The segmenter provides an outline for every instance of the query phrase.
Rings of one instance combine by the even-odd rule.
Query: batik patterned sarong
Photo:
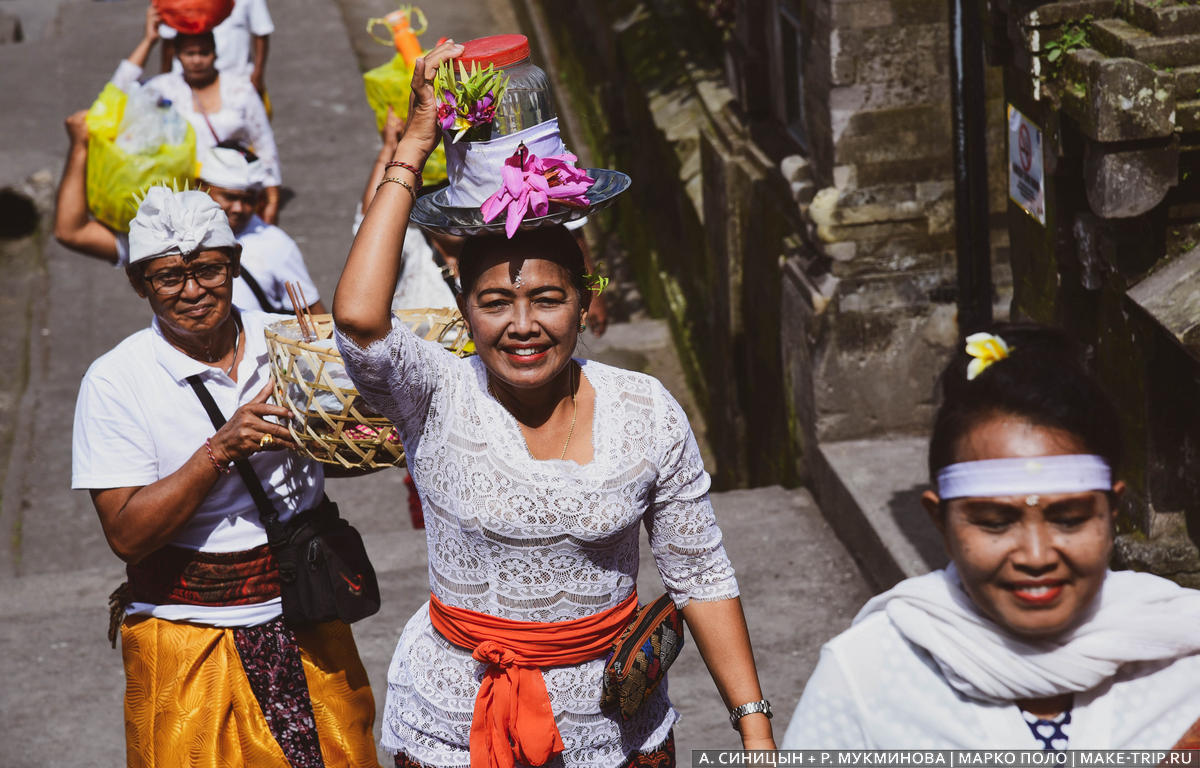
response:
[[[278,621],[254,628],[217,628],[131,615],[120,628],[126,675],[125,720],[128,765],[132,768],[195,768],[315,766],[378,766],[372,731],[375,702],[349,627],[337,621],[293,632]]]

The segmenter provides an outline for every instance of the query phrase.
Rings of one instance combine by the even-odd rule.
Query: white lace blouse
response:
[[[710,483],[684,412],[655,378],[587,361],[580,364],[595,391],[594,458],[590,464],[531,458],[516,420],[487,392],[485,368],[478,358],[459,359],[396,324],[389,336],[363,349],[338,332],[337,338],[348,372],[368,403],[397,424],[425,513],[431,592],[450,605],[522,621],[555,622],[579,618],[616,606],[634,590],[638,570],[639,526],[645,524],[661,577],[676,604],[736,597],[739,592],[708,497]],[[483,667],[468,651],[449,645],[431,626],[426,605],[407,623],[392,659],[383,726],[383,745],[430,766],[464,768],[469,765],[469,729]],[[565,751],[548,766],[615,768],[631,754],[660,746],[678,717],[661,685],[636,719],[627,723],[599,711],[603,660],[542,670]]]

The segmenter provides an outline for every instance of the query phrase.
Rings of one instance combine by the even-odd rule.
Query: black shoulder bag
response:
[[[340,518],[337,506],[325,496],[315,508],[301,512],[282,524],[251,464],[244,459],[233,462],[257,507],[279,569],[283,615],[286,624],[292,627],[302,627],[338,619],[348,624],[377,613],[381,601],[376,575],[367,555],[361,536],[346,520]],[[206,410],[215,428],[219,429],[227,422],[198,374],[186,378]]]

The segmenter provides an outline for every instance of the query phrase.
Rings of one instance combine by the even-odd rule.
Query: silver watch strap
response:
[[[738,723],[741,718],[754,713],[764,713],[768,719],[773,718],[770,702],[764,699],[757,701],[743,704],[730,710],[729,716],[732,727],[738,731]]]

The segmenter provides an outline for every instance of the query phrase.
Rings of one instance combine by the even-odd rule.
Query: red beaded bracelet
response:
[[[412,165],[402,161],[397,161],[393,160],[385,164],[385,171],[393,167],[398,167],[408,171],[415,176],[417,189],[420,189],[422,185],[422,176],[420,171]]]
[[[224,466],[216,459],[211,447],[211,438],[206,439],[205,446],[208,457],[216,470],[222,474],[230,474],[232,470],[233,461],[230,461]]]

